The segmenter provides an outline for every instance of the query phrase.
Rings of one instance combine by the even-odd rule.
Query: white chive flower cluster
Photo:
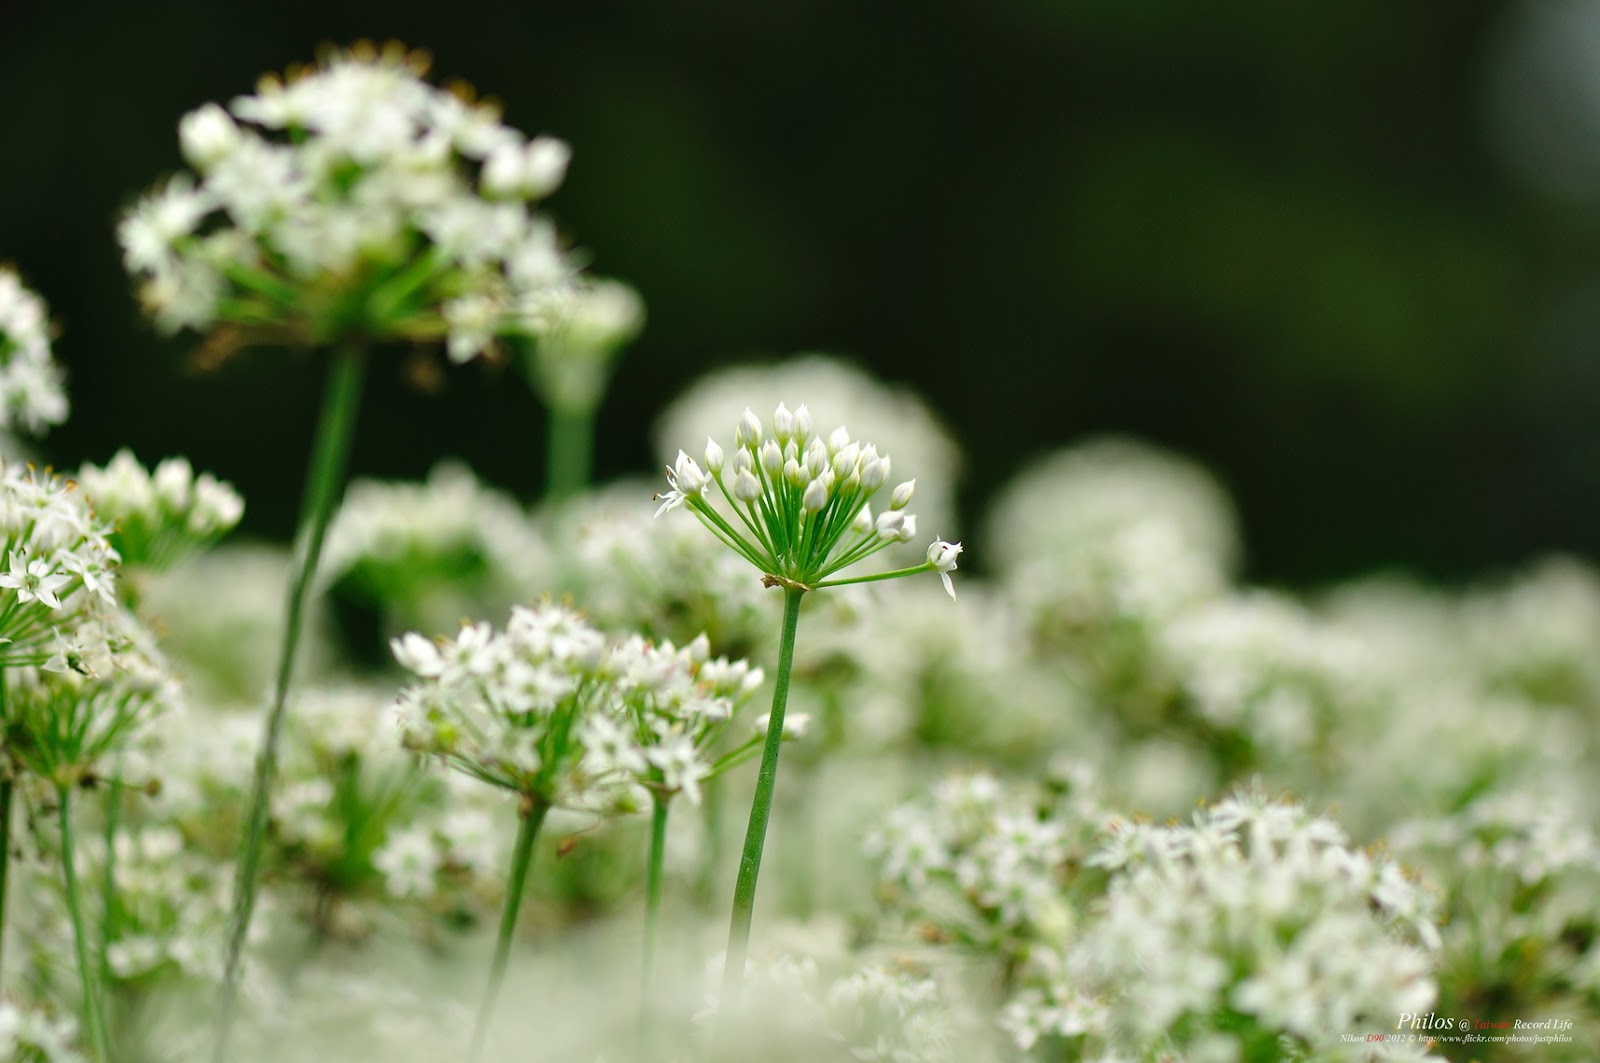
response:
[[[231,485],[206,472],[196,475],[187,458],[169,457],[148,471],[127,448],[118,451],[104,467],[87,463],[78,473],[78,483],[98,516],[114,525],[111,539],[125,566],[160,571],[221,538],[238,524],[243,514],[243,501]]]
[[[141,300],[163,330],[231,325],[250,340],[321,345],[350,341],[444,341],[450,360],[464,363],[491,348],[498,336],[536,329],[571,272],[551,224],[531,207],[561,185],[570,155],[566,145],[549,137],[529,138],[502,123],[498,107],[424,82],[425,58],[393,44],[378,49],[365,44],[327,56],[319,66],[263,79],[255,94],[193,110],[180,123],[181,150],[195,173],[178,174],[135,206],[118,227],[126,266],[141,283]]]
[[[585,718],[603,709],[608,690],[605,637],[571,609],[549,602],[514,608],[504,630],[496,633],[486,621],[464,625],[455,638],[435,641],[413,632],[391,642],[397,661],[416,678],[399,696],[401,740],[408,749],[436,756],[447,765],[477,779],[550,806],[585,807],[602,803],[614,796],[581,770],[587,758]]]
[[[631,286],[616,280],[587,277],[574,283],[563,295],[550,301],[545,326],[536,336],[528,353],[527,370],[531,383],[542,400],[552,409],[585,413],[598,408],[616,355],[642,330],[645,317],[644,301]]]
[[[1294,804],[1245,790],[1197,813],[1190,825],[1161,826],[1124,822],[1090,861],[1113,872],[1101,915],[1074,946],[1066,971],[1076,986],[1106,1001],[1108,1037],[1114,1047],[1140,1055],[1167,1053],[1189,1058],[1266,1058],[1287,1043],[1297,1052],[1315,1051],[1317,1059],[1366,1060],[1373,1046],[1341,1043],[1340,1036],[1359,1029],[1388,1029],[1400,1012],[1427,1012],[1437,996],[1433,974],[1440,937],[1433,920],[1433,898],[1391,861],[1352,848],[1341,827]],[[1219,1025],[1217,1015],[1234,1014],[1239,1021]]]
[[[670,491],[661,496],[657,516],[685,505],[723,543],[759,569],[767,584],[807,590],[858,580],[828,578],[894,544],[916,538],[916,517],[907,510],[917,483],[913,480],[894,486],[876,514],[871,504],[890,479],[890,459],[870,443],[859,444],[842,425],[824,437],[816,431],[809,408],[803,404],[793,411],[780,402],[772,417],[769,431],[749,408],[737,424],[731,457],[713,438],[706,441],[704,469],[683,450],[666,473]],[[929,548],[926,564],[909,571],[937,571],[953,597],[949,575],[956,567],[962,545],[938,541]],[[733,515],[733,522],[721,514],[718,497]]]
[[[1188,460],[1132,441],[1112,438],[1090,441],[1042,459],[1014,479],[996,500],[987,526],[1005,589],[1034,623],[1057,636],[1121,620],[1158,622],[1190,604],[1217,596],[1228,587],[1239,549],[1236,522],[1229,499],[1211,476]]]
[[[68,1017],[54,1015],[36,1006],[20,1003],[8,998],[0,1001],[0,1059],[17,1063],[87,1063],[87,1058],[77,1048],[77,1025]]]
[[[43,299],[22,284],[17,274],[9,267],[0,265],[0,432],[19,428],[36,435],[66,420],[68,413],[63,371],[52,357],[47,312]]]
[[[95,622],[96,634],[84,640],[101,652],[88,654],[80,649],[63,649],[42,667],[8,668],[6,676],[7,739],[4,753],[15,769],[60,786],[73,786],[89,778],[118,773],[116,754],[140,742],[150,721],[181,703],[181,688],[154,645],[153,637],[137,628],[129,614],[118,614],[112,622]]]
[[[553,568],[549,548],[533,530],[516,500],[480,481],[467,465],[449,460],[433,467],[424,483],[359,480],[352,482],[327,533],[318,579],[375,606],[393,631],[436,629],[487,607],[505,609],[532,596],[546,584],[543,577]]]
[[[110,528],[93,514],[72,483],[32,467],[0,462],[0,668],[47,665],[70,667],[106,651],[103,621],[116,608],[115,573],[119,558],[110,540]]]
[[[1086,780],[1063,774],[1050,785],[1034,788],[1004,786],[995,776],[983,772],[946,778],[935,787],[929,799],[895,807],[867,838],[866,851],[878,864],[878,897],[890,914],[914,929],[917,937],[987,950],[1014,966],[1040,947],[1061,947],[1074,917],[1071,904],[1072,868],[1081,865],[1108,814],[1101,809]]]
[[[734,1027],[725,1044],[737,1047],[738,1058],[813,1059],[845,1058],[873,1063],[938,1063],[971,1057],[958,1042],[958,1025],[951,1015],[955,1004],[927,974],[874,961],[834,976],[810,955],[781,954],[748,961],[741,1009],[727,1019]],[[712,1046],[708,1058],[717,1061],[736,1058]],[[718,1010],[714,1002],[696,1020],[709,1023]],[[837,972],[837,960],[826,966]]]
[[[924,526],[949,534],[959,529],[954,498],[962,467],[961,450],[940,416],[929,407],[924,397],[907,387],[889,384],[857,365],[824,354],[801,354],[770,364],[722,367],[695,381],[659,415],[653,433],[658,461],[670,464],[685,440],[697,440],[723,433],[728,411],[744,408],[770,409],[791,396],[803,394],[815,409],[826,409],[846,424],[870,424],[880,449],[919,474],[917,508]]]
[[[702,634],[680,649],[669,641],[656,645],[635,634],[610,651],[609,670],[615,691],[611,712],[593,715],[584,721],[583,741],[588,750],[591,774],[601,778],[617,770],[665,800],[682,793],[693,804],[700,803],[701,783],[742,762],[756,751],[760,739],[756,733],[730,750],[719,749],[720,741],[739,711],[764,681],[764,673],[743,660],[709,659],[710,641]]]

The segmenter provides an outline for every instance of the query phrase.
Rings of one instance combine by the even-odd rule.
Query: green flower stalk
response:
[[[562,502],[588,486],[591,477],[595,419],[615,358],[638,334],[644,323],[644,304],[635,290],[621,282],[594,278],[574,285],[565,296],[551,301],[540,333],[525,344],[524,367],[529,381],[545,405],[549,416],[546,490],[549,501]]]
[[[903,483],[891,490],[886,507],[874,517],[870,502],[888,482],[891,462],[871,444],[859,445],[842,426],[825,439],[815,432],[807,406],[791,411],[781,403],[773,415],[769,436],[757,415],[746,409],[736,429],[732,459],[714,440],[707,440],[704,470],[682,450],[666,474],[671,490],[661,497],[657,515],[686,506],[718,539],[761,571],[764,585],[784,590],[784,612],[773,702],[735,888],[720,1007],[735,1009],[741,992],[756,889],[775,783],[802,596],[824,588],[938,571],[953,598],[949,573],[955,569],[962,545],[935,541],[921,565],[854,576],[837,575],[893,545],[915,537],[915,517],[905,511],[914,494],[915,480]],[[715,497],[719,496],[734,518],[724,516]]]

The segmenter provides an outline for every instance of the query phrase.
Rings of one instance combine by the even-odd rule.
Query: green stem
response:
[[[475,1023],[468,1060],[475,1063],[480,1059],[485,1045],[489,1023],[503,980],[534,845],[549,806],[535,797],[528,809],[522,812],[499,927],[496,947],[491,964],[489,980]]]
[[[71,826],[70,791],[68,786],[57,784],[60,825],[61,854],[65,883],[65,898],[72,926],[83,1001],[82,1006],[93,1058],[101,1063],[109,1063],[110,1058],[103,1016],[100,1009],[96,981],[91,969],[88,941],[84,923],[75,867],[73,836]]]
[[[102,985],[110,986],[110,971],[108,953],[113,931],[113,915],[116,885],[115,872],[116,859],[115,838],[119,823],[122,803],[122,785],[120,781],[122,760],[118,758],[118,778],[112,779],[108,787],[104,831],[105,850],[102,883],[102,932],[100,941],[99,970]]]
[[[767,827],[770,815],[783,732],[784,715],[791,676],[801,600],[804,590],[786,586],[783,624],[773,702],[735,888],[720,1004],[721,1015],[727,1016],[736,1010],[741,993],[757,883]]]
[[[224,1063],[237,1000],[240,964],[256,899],[267,824],[270,790],[275,772],[289,689],[303,622],[307,593],[314,578],[324,536],[341,489],[356,419],[365,365],[365,351],[357,345],[348,345],[335,350],[314,441],[301,514],[295,563],[289,588],[284,633],[280,648],[273,698],[255,768],[250,812],[235,885],[235,893],[211,1063]]]
[[[573,409],[551,406],[549,410],[546,489],[547,501],[558,504],[578,494],[589,485],[592,473],[595,416],[593,409]]]
[[[3,949],[9,858],[11,843],[10,829],[14,788],[9,765],[0,762],[0,972],[3,972]],[[0,666],[0,740],[4,739],[9,723],[5,702],[5,669]]]
[[[653,1055],[650,1044],[651,1016],[654,975],[654,965],[660,914],[664,857],[670,797],[655,791],[652,795],[653,801],[652,829],[648,867],[643,954],[640,1031],[641,1039],[641,1055],[647,1057]]]
[[[813,585],[814,589],[885,580],[934,571],[933,563],[925,562],[923,564],[882,573],[834,580],[826,580]]]

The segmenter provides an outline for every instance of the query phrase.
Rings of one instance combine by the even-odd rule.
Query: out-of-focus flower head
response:
[[[51,355],[48,317],[43,299],[23,285],[13,269],[0,265],[0,432],[20,428],[34,435],[40,434],[49,426],[62,424],[67,418],[68,404],[64,389],[64,374]]]
[[[474,100],[468,90],[444,91],[423,80],[427,58],[393,43],[379,48],[366,44],[329,54],[319,65],[263,79],[256,92],[223,105],[209,103],[183,117],[180,144],[193,172],[174,176],[131,209],[118,227],[127,268],[139,280],[141,300],[163,330],[226,328],[212,340],[222,348],[252,342],[322,345],[367,341],[444,341],[450,360],[461,363],[493,349],[499,336],[537,332],[573,271],[550,223],[531,208],[561,184],[569,156],[566,145],[547,137],[529,138],[502,123],[497,106]]]

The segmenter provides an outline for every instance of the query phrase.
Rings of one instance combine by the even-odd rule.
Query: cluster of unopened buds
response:
[[[746,408],[735,431],[735,447],[732,457],[713,439],[707,439],[703,467],[683,450],[665,473],[671,490],[661,496],[657,516],[685,505],[724,543],[762,571],[765,583],[804,591],[937,570],[953,598],[954,590],[949,574],[956,569],[962,545],[939,540],[930,545],[924,565],[848,578],[829,578],[896,543],[910,542],[916,535],[916,517],[906,510],[915,492],[915,479],[901,483],[890,491],[886,507],[874,514],[870,500],[889,483],[891,463],[872,443],[859,444],[842,425],[825,438],[815,431],[809,409],[803,404],[793,411],[781,403],[773,414],[769,435],[756,415]],[[713,486],[733,512],[737,525],[722,515],[713,500]]]

